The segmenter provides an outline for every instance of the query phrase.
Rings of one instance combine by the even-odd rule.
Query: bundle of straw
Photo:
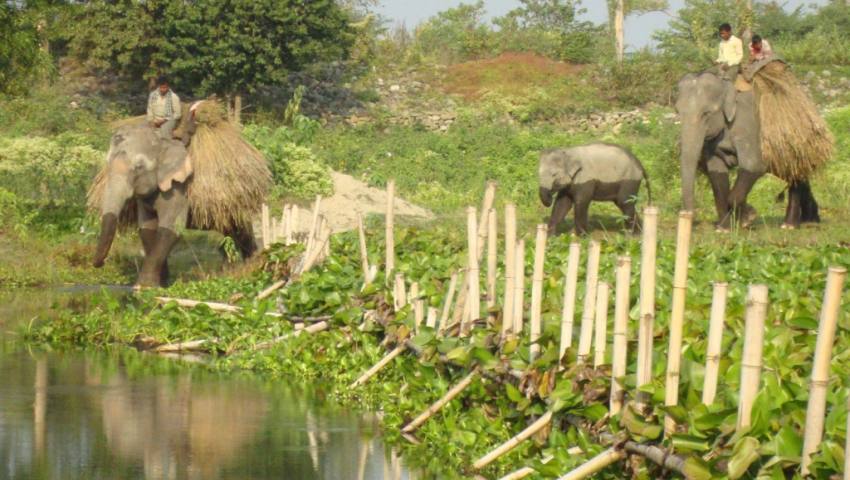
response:
[[[227,121],[223,107],[216,99],[202,101],[195,110],[196,129],[188,150],[194,171],[188,189],[191,223],[193,228],[210,229],[225,232],[250,226],[252,217],[259,212],[264,198],[271,184],[271,173],[263,155],[243,139],[237,127]],[[95,211],[99,210],[106,181],[106,165],[95,178],[88,192],[88,207]],[[126,227],[135,224],[135,202],[130,201],[121,214],[121,224]],[[136,128],[143,128],[140,123]]]
[[[806,179],[821,166],[829,160],[833,153],[834,139],[825,122],[818,112],[816,106],[785,63],[778,61],[771,61],[763,66],[753,77],[760,124],[762,154],[770,173],[790,183]]]

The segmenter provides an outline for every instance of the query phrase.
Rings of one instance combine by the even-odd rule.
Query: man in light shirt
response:
[[[743,45],[741,40],[732,34],[732,28],[728,23],[724,23],[719,28],[719,32],[721,39],[718,50],[718,56],[715,62],[719,69],[720,76],[726,80],[734,81],[738,73],[743,57]]]
[[[179,97],[170,89],[168,81],[166,77],[162,76],[157,79],[158,88],[151,92],[149,96],[147,108],[147,120],[153,128],[158,128],[162,139],[171,139],[178,120],[181,118],[181,107]]]
[[[754,35],[750,47],[750,51],[749,62],[751,63],[771,58],[774,53],[768,41],[763,39],[758,35]]]

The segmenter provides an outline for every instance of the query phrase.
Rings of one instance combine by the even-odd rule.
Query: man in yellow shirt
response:
[[[743,57],[743,43],[739,38],[732,34],[732,28],[728,23],[724,23],[719,28],[719,32],[721,39],[718,50],[718,56],[715,63],[719,68],[719,72],[722,77],[727,80],[734,80],[738,73]]]
[[[151,126],[159,130],[161,138],[170,140],[177,123],[181,116],[181,107],[179,97],[170,89],[168,81],[166,77],[162,76],[157,79],[158,88],[152,91],[149,96],[146,117]]]

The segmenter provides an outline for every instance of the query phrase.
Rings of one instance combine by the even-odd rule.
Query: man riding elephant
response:
[[[179,97],[170,88],[168,80],[165,76],[160,76],[157,80],[157,89],[150,92],[148,99],[146,119],[153,128],[157,128],[162,139],[170,140],[178,121],[181,117],[181,106]]]

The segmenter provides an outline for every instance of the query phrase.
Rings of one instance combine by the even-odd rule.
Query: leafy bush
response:
[[[674,89],[679,79],[689,71],[688,66],[674,58],[661,54],[655,54],[646,49],[626,58],[623,63],[618,64],[612,60],[600,62],[596,67],[593,75],[600,80],[596,83],[609,101],[622,106],[641,106],[653,101],[667,106],[673,103]]]
[[[244,129],[243,134],[246,138],[250,142],[263,153],[269,162],[272,172],[275,185],[271,194],[277,198],[290,197],[305,199],[311,198],[318,194],[327,195],[333,193],[333,185],[328,167],[320,163],[310,148],[298,144],[294,140],[299,137],[298,130],[285,127],[273,129],[265,126],[249,125]]]

